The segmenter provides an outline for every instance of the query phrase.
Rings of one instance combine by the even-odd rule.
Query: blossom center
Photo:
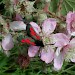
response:
[[[50,44],[50,38],[48,37],[44,37],[42,38],[43,40],[44,45],[46,45]]]

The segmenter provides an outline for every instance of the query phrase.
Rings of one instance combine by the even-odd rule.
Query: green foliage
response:
[[[65,62],[62,68],[63,69],[57,72],[53,71],[51,67],[53,66],[50,64],[46,64],[39,59],[37,55],[35,58],[32,58],[28,67],[29,68],[21,69],[20,67],[17,63],[18,51],[19,48],[15,46],[16,47],[11,50],[12,55],[11,53],[10,57],[8,57],[4,54],[0,52],[0,75],[75,75],[75,64],[73,63],[69,63]]]
[[[60,12],[61,15],[65,15],[70,11],[74,11],[75,9],[75,0],[53,0],[50,2],[50,6],[49,10],[52,12],[56,13],[58,12],[56,11]],[[61,3],[63,4],[60,4],[61,8],[59,11],[58,10],[59,5],[58,7],[60,1],[63,1]]]

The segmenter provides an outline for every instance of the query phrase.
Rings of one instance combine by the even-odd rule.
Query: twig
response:
[[[43,10],[44,12],[50,14],[52,17],[57,18],[62,21],[65,22],[65,18],[61,17],[62,16],[57,16],[57,15],[49,11],[49,9],[48,9],[50,5],[50,3],[46,3],[46,4]],[[60,1],[58,9],[60,9],[61,6],[60,6],[63,0],[61,0],[61,3]]]
[[[57,12],[58,12],[58,16],[61,16],[60,12],[62,7],[63,0],[59,0]]]
[[[49,11],[47,13],[60,20],[64,22],[65,22],[65,19],[58,16],[54,14]]]

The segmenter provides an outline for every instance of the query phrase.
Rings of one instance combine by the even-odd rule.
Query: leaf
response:
[[[66,15],[69,11],[73,11],[73,10],[75,7],[75,0],[63,0],[62,8],[64,9],[61,9],[62,12],[60,13],[63,15]],[[61,13],[63,12],[66,11],[65,13]],[[63,7],[64,7],[65,8],[63,8]]]
[[[62,2],[60,11],[59,11],[57,12],[58,8],[58,3],[59,5],[60,0],[52,0],[50,4],[49,11],[50,9],[50,12],[59,13],[58,12],[62,15],[64,16],[70,11],[71,11],[75,10],[75,0],[63,0],[63,2]]]
[[[66,71],[67,73],[71,75],[75,75],[75,71],[68,70],[70,71]]]
[[[52,0],[50,3],[50,7],[49,8],[50,12],[56,12],[57,10],[57,4],[59,0]]]

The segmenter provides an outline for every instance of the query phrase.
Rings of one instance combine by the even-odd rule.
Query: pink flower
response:
[[[14,47],[13,38],[12,40],[12,35],[11,34],[7,34],[3,40],[2,41],[2,46],[4,50],[10,50]]]
[[[45,61],[46,63],[50,63],[54,58],[54,50],[52,46],[50,45],[48,45],[46,46],[47,43],[53,43],[51,42],[52,38],[52,35],[51,35],[55,29],[56,27],[56,20],[53,18],[49,18],[47,19],[43,22],[42,27],[43,37],[45,37],[41,40],[45,40],[42,42],[46,45],[45,46],[41,51],[40,57],[41,55],[41,60]],[[49,38],[48,39],[48,37],[49,37]]]
[[[70,41],[70,38],[66,35],[62,33],[57,33],[57,34],[55,34],[53,36],[55,40],[54,41],[55,43],[54,45],[55,45],[55,47],[57,47],[57,49],[56,49],[55,57],[54,57],[54,68],[56,68],[57,70],[60,70],[63,64],[63,62],[65,58],[67,55],[70,55],[68,53],[71,50],[72,53],[72,50],[75,51],[75,38],[74,38]],[[73,62],[75,61],[75,58],[74,57],[75,57],[75,54],[71,58],[67,58],[70,59]],[[73,53],[71,55],[72,55]],[[71,49],[72,49],[72,50]],[[66,56],[65,56],[66,55]],[[73,57],[73,58],[72,58]]]
[[[69,12],[67,15],[66,20],[67,26],[67,30],[70,35],[75,36],[75,13],[73,12]]]
[[[52,33],[55,29],[56,25],[56,20],[52,18],[48,18],[50,19],[47,19],[43,22],[42,27],[42,31],[44,35],[46,34],[47,34],[47,35]],[[52,61],[54,56],[54,52],[52,48],[49,46],[48,45],[47,51],[48,51],[47,53],[45,49],[42,49],[40,56],[41,56],[41,60],[46,61],[44,62],[48,63]],[[34,57],[38,51],[39,47],[31,46],[30,46],[28,50],[28,54],[30,57]],[[39,26],[35,23],[34,22],[30,22],[30,23],[36,32],[36,33],[40,34],[39,33],[41,30]],[[46,56],[47,54],[47,58]],[[35,48],[35,49],[34,50],[34,48]],[[44,59],[44,57],[45,57],[45,58]],[[49,59],[49,60],[48,61],[48,59]],[[45,33],[45,34],[44,34],[44,33]]]

